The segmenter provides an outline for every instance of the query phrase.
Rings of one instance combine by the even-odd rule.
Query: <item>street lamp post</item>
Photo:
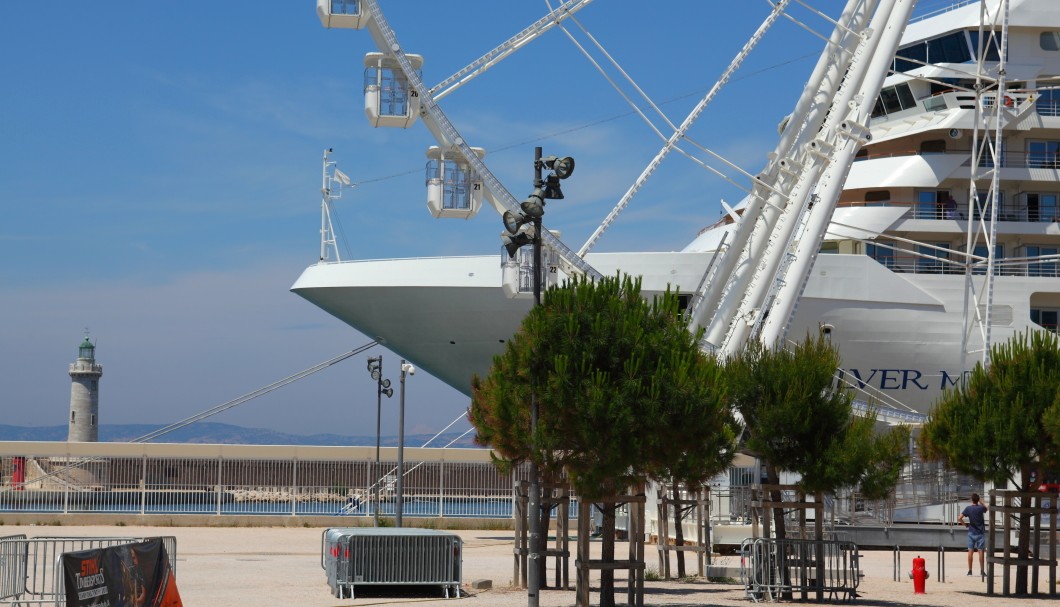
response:
[[[533,244],[533,291],[535,308],[540,305],[542,284],[541,265],[542,218],[546,199],[563,199],[559,181],[570,176],[574,168],[574,158],[542,157],[542,147],[535,147],[534,176],[534,191],[520,205],[521,213],[505,212],[502,217],[507,234],[502,234],[502,242],[510,258],[514,257],[518,249],[527,244]],[[528,607],[538,607],[542,573],[542,552],[544,548],[542,537],[540,470],[535,457],[531,455],[531,475],[528,500],[529,547],[527,567],[528,589]],[[538,424],[539,406],[535,389],[531,383],[531,449],[533,453]],[[553,170],[546,179],[542,178],[544,167]],[[531,227],[526,229],[528,223]]]
[[[415,367],[402,359],[400,366],[400,387],[399,412],[398,470],[396,492],[397,490],[395,526],[400,529],[403,525],[403,487],[404,465],[404,425],[405,403],[405,385],[406,375],[415,375]]]
[[[388,398],[392,397],[393,391],[390,380],[382,378],[382,355],[368,358],[368,369],[372,378],[377,381],[377,413],[376,436],[375,463],[373,471],[374,481],[374,525],[379,528],[380,481],[380,440],[381,398],[384,393]]]

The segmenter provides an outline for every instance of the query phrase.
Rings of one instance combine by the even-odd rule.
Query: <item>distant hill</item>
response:
[[[159,443],[240,444],[269,445],[344,446],[375,446],[376,436],[350,436],[331,434],[298,435],[264,429],[248,428],[222,423],[200,422],[173,431],[151,441]],[[0,441],[66,441],[69,428],[65,425],[35,427],[0,425]],[[100,426],[100,442],[130,442],[156,431],[163,426],[141,424],[105,424]],[[420,447],[434,435],[406,435],[405,447]],[[429,447],[443,447],[460,435],[454,433],[441,435],[431,443]],[[450,447],[479,448],[473,443],[473,433],[458,440]],[[382,436],[379,441],[382,446],[397,446],[397,436]]]

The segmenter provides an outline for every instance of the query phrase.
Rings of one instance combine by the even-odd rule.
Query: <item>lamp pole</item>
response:
[[[541,495],[540,472],[536,457],[536,434],[538,425],[539,407],[535,388],[531,384],[531,475],[528,500],[528,509],[530,540],[527,569],[528,583],[528,607],[538,607],[539,601],[541,570],[541,508],[540,501]],[[540,267],[541,263],[541,237],[542,221],[539,215],[533,218],[534,233],[533,242],[533,287],[535,308],[540,305],[541,289]],[[542,187],[542,147],[535,147],[535,158],[534,167],[535,171],[534,184],[535,189]],[[531,373],[532,378],[536,377],[536,373]]]
[[[380,474],[381,462],[380,458],[381,410],[381,398],[384,393],[390,398],[393,393],[390,380],[382,378],[382,355],[368,358],[368,369],[373,379],[377,380],[377,413],[376,436],[375,463],[373,471],[374,481],[374,525],[379,528],[380,482]]]
[[[403,495],[404,455],[404,428],[406,375],[411,375],[415,373],[415,367],[402,359],[400,369],[399,426],[398,461],[398,471],[396,485],[397,496],[395,507],[396,513],[395,524],[398,529],[403,527]]]
[[[535,147],[534,174],[534,189],[530,196],[520,204],[521,212],[512,210],[505,211],[502,217],[506,233],[502,233],[502,243],[511,261],[522,246],[533,244],[533,291],[535,308],[541,305],[542,275],[541,271],[542,243],[542,220],[546,199],[564,199],[559,182],[572,174],[575,164],[572,157],[559,158],[553,155],[542,159],[542,147]],[[544,549],[542,532],[540,467],[537,462],[536,435],[538,426],[539,408],[534,382],[538,374],[534,368],[530,374],[530,449],[531,475],[527,511],[529,538],[527,572],[528,582],[528,607],[538,607],[543,568],[542,558]],[[542,179],[543,167],[552,171],[546,179]]]
[[[375,457],[375,462],[373,470],[374,483],[374,498],[373,502],[374,520],[374,526],[379,528],[380,522],[379,506],[380,504],[380,470],[381,466],[380,449],[381,421],[381,405],[382,389],[381,385],[377,385],[377,415],[376,434]],[[380,368],[381,366],[381,355],[380,358]]]

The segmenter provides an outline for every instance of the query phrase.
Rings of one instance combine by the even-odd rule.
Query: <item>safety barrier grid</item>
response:
[[[936,553],[936,574],[938,583],[945,583],[945,571],[946,567],[945,560],[946,552],[944,546],[940,545],[934,548],[930,548],[906,547],[906,549],[917,553],[918,558],[921,554],[933,551]],[[903,568],[902,563],[902,547],[898,545],[894,545],[892,549],[892,568],[893,570],[892,581],[903,581],[902,572]],[[907,570],[907,575],[911,580],[912,576],[911,569]],[[908,564],[911,568],[912,563]]]
[[[354,598],[355,586],[378,585],[401,585],[440,586],[446,598],[459,598],[462,578],[462,540],[457,534],[433,530],[410,528],[355,528],[329,528],[322,533],[321,564],[333,596],[340,598]]]
[[[854,601],[859,582],[858,547],[853,542],[841,540],[818,540],[756,538],[745,540],[741,545],[741,579],[747,596],[755,601],[789,598]]]
[[[397,462],[348,459],[316,460],[292,458],[231,458],[147,457],[117,457],[72,458],[68,457],[24,457],[27,478],[17,486],[9,481],[14,457],[0,457],[0,470],[6,482],[0,488],[0,513],[78,513],[325,516],[393,516],[396,511]],[[529,467],[519,465],[509,474],[501,474],[491,462],[404,461],[403,515],[417,517],[511,518],[513,510],[512,482],[528,478]]]
[[[17,540],[25,540],[27,535],[21,534],[0,537],[0,601],[6,602],[25,592],[26,579],[25,560],[19,557],[21,544]]]
[[[142,542],[153,538],[135,537],[39,537],[29,538],[24,535],[0,537],[0,605],[53,605],[57,607],[65,603],[62,563],[62,554]],[[171,568],[176,569],[176,537],[166,536],[161,538],[170,560]]]

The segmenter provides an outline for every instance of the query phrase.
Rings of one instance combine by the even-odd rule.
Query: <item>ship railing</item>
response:
[[[1060,152],[1038,151],[1017,152],[1003,149],[996,164],[1001,168],[1060,169]],[[855,162],[889,158],[898,158],[914,156],[934,156],[949,154],[968,157],[963,166],[970,166],[972,149],[940,148],[936,150],[927,149],[921,150],[894,150],[887,152],[875,152],[871,153],[867,150],[855,158]],[[994,160],[988,155],[983,155],[980,160],[980,168],[993,168]]]
[[[957,260],[911,255],[879,256],[870,256],[883,266],[896,273],[926,275],[965,275],[964,265]],[[994,276],[1045,278],[1060,278],[1060,262],[1055,260],[1035,262],[998,260],[994,268]],[[984,275],[986,271],[985,266],[972,267],[972,275]]]
[[[1060,99],[1054,99],[1051,94],[1049,98],[1043,97],[1040,98],[1035,102],[1038,114],[1042,116],[1047,116],[1051,117],[1060,116]]]
[[[978,4],[979,0],[959,0],[946,7],[929,11],[913,17],[908,22],[913,23],[934,17],[973,4]]]
[[[946,208],[933,201],[928,202],[887,200],[885,201],[847,201],[838,204],[839,208],[886,207],[901,207],[907,209],[907,217],[911,219],[942,220],[967,220],[970,216],[977,221],[982,216],[978,207],[971,208],[965,203],[958,201],[954,207]],[[1051,202],[1047,204],[1043,202],[1033,206],[1027,202],[1026,194],[1021,194],[1019,203],[999,205],[997,220],[1005,222],[1055,223],[1060,222],[1060,196],[1049,193],[1048,197]]]

